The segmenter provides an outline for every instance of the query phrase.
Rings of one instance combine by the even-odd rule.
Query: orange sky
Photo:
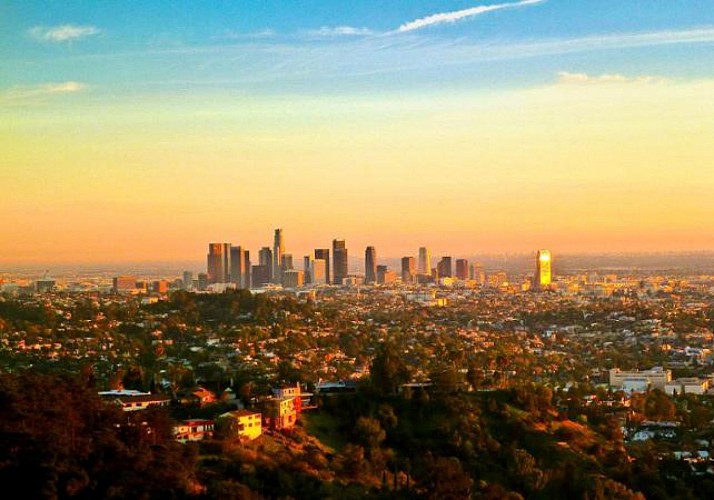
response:
[[[438,253],[528,252],[545,247],[558,252],[694,250],[714,250],[713,80],[689,81],[621,77],[617,79],[555,74],[551,84],[521,89],[424,94],[392,93],[331,97],[284,95],[245,98],[215,91],[188,103],[180,92],[118,99],[101,99],[90,89],[5,107],[0,115],[0,178],[2,182],[0,262],[87,262],[203,259],[208,241],[230,241],[254,249],[272,242],[272,228],[284,227],[289,250],[300,256],[309,249],[328,245],[333,237],[345,237],[356,255],[371,243],[383,257],[416,254],[417,246],[428,245]]]

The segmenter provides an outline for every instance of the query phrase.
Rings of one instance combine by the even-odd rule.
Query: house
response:
[[[197,441],[213,436],[215,424],[213,420],[207,420],[193,419],[183,421],[174,427],[175,439],[180,442]]]
[[[294,397],[287,397],[285,398],[269,398],[262,401],[262,403],[265,425],[274,430],[292,429],[297,421],[298,416],[297,403],[301,399]]]
[[[295,405],[295,411],[299,414],[302,410],[304,406],[308,405],[311,394],[307,393],[303,394],[299,382],[294,386],[287,386],[272,390],[274,396],[278,399],[295,398],[294,407]]]
[[[137,411],[144,410],[152,406],[170,406],[171,398],[165,395],[145,393],[132,390],[118,390],[114,391],[108,391],[100,392],[99,395],[106,400],[115,402],[122,407],[123,411]]]
[[[345,381],[341,380],[339,381],[320,381],[315,387],[315,394],[325,395],[349,393],[354,393],[357,389],[357,382],[350,380]]]
[[[259,437],[262,433],[262,413],[243,409],[224,413],[219,416],[219,421],[221,426],[224,430],[224,435],[237,437],[241,440],[253,440]]]
[[[211,391],[200,386],[197,386],[186,399],[191,403],[196,404],[200,406],[205,406],[216,402],[217,398],[215,394]]]

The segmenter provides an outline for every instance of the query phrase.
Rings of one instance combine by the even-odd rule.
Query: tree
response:
[[[398,388],[403,384],[409,381],[409,373],[403,358],[397,350],[393,343],[384,343],[372,363],[370,372],[372,385],[384,394],[396,394]]]
[[[172,423],[163,410],[149,410],[126,416],[117,406],[104,401],[78,377],[41,375],[29,373],[0,375],[0,481],[5,487],[6,496],[18,495],[22,498],[62,498],[72,496],[84,498],[174,498],[186,496],[195,482],[196,457],[191,448],[173,441]]]
[[[356,422],[354,433],[356,439],[359,444],[363,445],[368,451],[377,450],[386,437],[386,433],[382,428],[379,420],[368,417],[359,417]]]
[[[454,457],[438,457],[435,460],[428,456],[426,467],[426,475],[423,482],[426,489],[426,498],[436,500],[453,500],[470,498],[473,487],[473,480],[463,469],[458,459]]]
[[[654,389],[647,394],[644,405],[644,413],[647,418],[653,420],[672,420],[675,416],[676,412],[676,408],[669,396],[659,389]]]

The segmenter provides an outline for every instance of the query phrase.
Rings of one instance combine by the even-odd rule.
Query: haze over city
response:
[[[714,250],[711,148],[714,84],[714,4],[709,2],[528,0],[488,4],[462,1],[360,2],[125,2],[100,5],[92,2],[6,2],[0,8],[0,176],[2,180],[0,264],[201,260],[207,241],[236,241],[255,250],[269,241],[271,227],[284,227],[298,256],[341,236],[355,249],[377,244],[381,256],[399,257],[427,244],[436,254],[525,253],[544,247],[559,253]]]

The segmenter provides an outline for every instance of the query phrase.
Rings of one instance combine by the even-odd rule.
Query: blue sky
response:
[[[144,92],[146,86],[232,87],[236,90],[286,92],[403,90],[413,88],[531,85],[549,80],[559,70],[637,74],[664,73],[671,77],[707,77],[714,61],[714,2],[699,0],[563,0],[482,2],[464,1],[259,1],[207,2],[86,2],[5,2],[0,7],[0,52],[3,62],[0,83],[3,87],[36,85],[51,81],[81,81],[124,92]],[[429,20],[430,16],[463,12],[481,6],[503,7],[450,21]],[[399,28],[426,18],[424,25],[403,33]],[[78,31],[52,37],[52,29],[74,28]]]

